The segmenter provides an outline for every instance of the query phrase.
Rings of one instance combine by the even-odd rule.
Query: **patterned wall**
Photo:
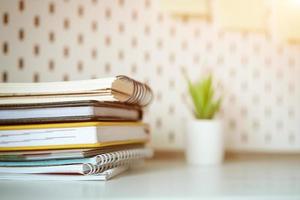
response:
[[[93,78],[124,74],[149,83],[155,92],[155,100],[146,113],[145,120],[151,124],[153,137],[152,145],[159,149],[183,149],[185,136],[184,125],[187,120],[193,118],[189,109],[189,100],[185,82],[181,72],[186,71],[194,80],[207,70],[214,74],[216,85],[224,96],[223,106],[219,117],[223,118],[228,149],[234,151],[259,151],[300,150],[300,45],[276,45],[266,34],[221,32],[212,22],[191,18],[174,18],[160,11],[159,0],[92,0],[88,1],[72,0],[46,0],[42,1],[26,0],[0,0],[0,78],[2,82],[27,82],[72,80]]]

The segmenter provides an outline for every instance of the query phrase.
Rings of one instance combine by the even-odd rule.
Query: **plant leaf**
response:
[[[197,118],[200,118],[201,116],[201,98],[196,87],[192,84],[190,80],[188,79],[189,92],[190,92],[192,99],[195,109],[195,114]]]
[[[195,114],[196,118],[203,119],[212,119],[216,113],[217,112],[219,111],[222,99],[220,98],[216,101],[213,100],[214,94],[214,90],[212,84],[212,75],[210,75],[198,82],[193,84],[186,75],[187,74],[184,74],[187,81],[189,90],[195,109]]]

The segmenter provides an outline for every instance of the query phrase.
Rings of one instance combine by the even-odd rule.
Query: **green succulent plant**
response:
[[[213,119],[217,112],[219,111],[222,100],[222,98],[218,98],[216,101],[214,97],[215,94],[214,89],[212,83],[213,80],[212,75],[208,75],[198,82],[192,83],[188,77],[186,75],[186,79],[188,83],[188,87],[194,106],[194,113],[196,118],[199,119]]]

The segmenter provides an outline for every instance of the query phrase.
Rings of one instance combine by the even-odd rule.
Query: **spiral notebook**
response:
[[[139,148],[135,149],[131,149],[116,151],[100,154],[89,158],[67,159],[54,159],[50,160],[30,161],[0,161],[0,166],[11,166],[9,167],[16,166],[43,166],[62,165],[73,164],[84,163],[88,163],[94,165],[103,165],[109,163],[121,161],[125,160],[138,159],[146,157],[151,157],[152,153],[152,150],[148,148]]]
[[[50,150],[46,150],[24,151],[13,151],[1,152],[0,150],[0,161],[25,161],[48,160],[54,160],[67,159],[84,158],[91,157],[102,154],[110,152],[121,151],[119,150],[131,149],[144,148],[145,145],[142,143],[138,143],[136,144],[116,145],[112,146],[108,146],[100,148],[95,148],[87,149],[83,148],[75,149],[68,149]]]
[[[146,106],[152,101],[152,91],[147,85],[132,79],[126,76],[116,76],[116,77],[87,80],[60,82],[27,83],[0,83],[0,105],[25,104],[58,102],[81,101],[91,101],[93,100],[102,102],[106,101],[111,102],[120,102],[132,104],[137,104],[141,106]]]
[[[42,174],[22,174],[4,173],[0,173],[0,180],[11,180],[38,181],[94,181],[92,180],[99,181],[105,181],[110,179],[126,171],[130,167],[126,166],[120,166],[122,167],[118,167],[107,170],[101,173],[96,174],[92,175],[83,175],[63,174],[58,175],[50,174],[52,175]]]
[[[74,159],[55,160],[37,161],[30,161],[8,162],[0,162],[0,173],[6,173],[29,174],[80,174],[84,175],[91,174],[97,174],[116,167],[125,166],[129,166],[141,161],[143,159],[152,157],[153,153],[153,150],[148,148],[144,148],[142,149],[134,149],[119,151],[98,155],[90,158]]]

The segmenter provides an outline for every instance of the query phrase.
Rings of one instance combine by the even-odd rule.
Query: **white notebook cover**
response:
[[[14,180],[31,181],[35,180],[36,181],[92,181],[90,180],[97,181],[95,180],[101,181],[105,181],[110,179],[120,174],[128,169],[128,166],[121,166],[123,167],[118,167],[111,169],[105,171],[96,175],[64,175],[66,174],[56,175],[36,174],[16,174],[0,173],[0,180]]]

